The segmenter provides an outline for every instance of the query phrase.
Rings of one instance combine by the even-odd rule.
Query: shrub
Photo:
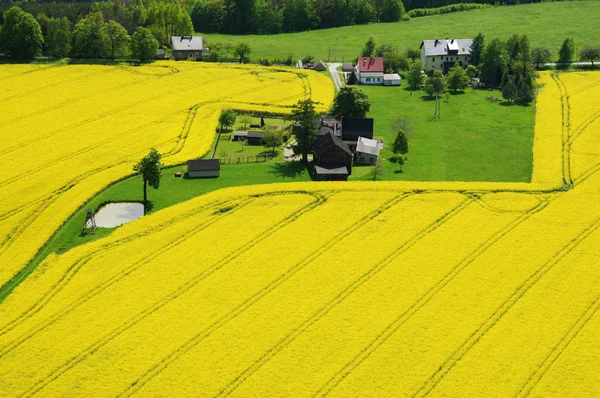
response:
[[[427,16],[443,14],[460,11],[464,11],[468,10],[489,8],[493,6],[488,4],[468,3],[458,3],[445,6],[434,8],[418,8],[410,10],[406,15],[410,18]]]

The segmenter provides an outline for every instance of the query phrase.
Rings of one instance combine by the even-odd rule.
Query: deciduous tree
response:
[[[420,52],[418,49],[412,48],[407,48],[406,52],[406,56],[411,59],[412,62],[414,63],[416,59],[420,58]]]
[[[292,110],[292,118],[299,124],[294,127],[294,132],[297,143],[297,148],[302,152],[302,162],[307,165],[308,161],[308,154],[314,142],[317,131],[317,115],[314,107],[315,103],[310,98],[305,100],[299,100],[294,106]]]
[[[73,44],[72,51],[74,56],[82,58],[106,58],[109,50],[109,41],[107,27],[102,13],[98,11],[90,13],[86,17],[81,19],[75,26],[73,37]]]
[[[503,42],[498,39],[493,39],[487,47],[486,47],[482,57],[481,72],[481,79],[486,85],[493,86],[499,86],[506,71],[507,65],[507,60],[508,56],[506,52],[506,48]]]
[[[248,43],[244,42],[241,42],[236,45],[234,52],[239,61],[240,64],[245,63],[249,61],[249,54],[251,53],[251,49]]]
[[[401,155],[407,154],[409,149],[408,146],[408,139],[405,130],[401,129],[400,129],[397,134],[395,139],[392,145],[392,152],[396,155],[400,154]]]
[[[337,118],[346,117],[356,117],[361,118],[366,116],[370,109],[371,103],[367,95],[355,86],[346,86],[341,88],[339,92],[336,95],[331,110],[331,114]]]
[[[0,32],[0,48],[8,55],[13,58],[31,59],[40,54],[42,47],[43,37],[40,25],[32,15],[23,11],[20,7],[13,6],[3,14],[4,24]]]
[[[366,43],[364,48],[362,49],[361,54],[362,57],[370,57],[374,55],[375,49],[375,42],[374,40],[371,36]]]
[[[566,38],[563,43],[559,51],[559,57],[558,62],[564,66],[569,62],[573,61],[575,53],[575,46],[574,39],[570,38]]]
[[[120,56],[126,51],[129,46],[131,39],[127,32],[125,28],[115,21],[112,20],[107,23],[108,50],[108,54],[111,59],[115,59],[116,56]]]
[[[470,61],[471,65],[479,66],[482,61],[482,56],[484,49],[484,35],[480,32],[474,39],[471,46]]]
[[[236,118],[237,117],[235,111],[232,109],[223,109],[219,117],[219,123],[221,127],[221,131],[223,128],[227,129],[235,124]]]
[[[422,71],[422,65],[418,62],[414,62],[410,65],[408,73],[407,79],[409,86],[411,90],[411,96],[413,91],[419,88],[423,83],[424,77]]]
[[[50,19],[48,23],[48,29],[46,42],[47,52],[50,57],[61,58],[67,57],[71,49],[71,22],[65,17],[59,18],[61,19],[55,18]]]
[[[132,36],[131,41],[131,49],[134,57],[142,61],[153,59],[156,56],[159,44],[151,32],[147,29],[142,27],[138,27]]]
[[[594,65],[594,61],[600,58],[600,45],[597,45],[587,44],[585,45],[584,45],[580,52],[580,59],[583,61],[588,61],[592,63],[592,68]]]
[[[264,144],[267,148],[271,148],[272,151],[272,155],[274,155],[275,149],[283,144],[283,138],[282,133],[276,130],[267,129],[263,136],[263,140]]]
[[[385,171],[385,165],[384,160],[380,157],[379,157],[376,163],[373,165],[371,170],[372,180],[375,181],[379,179],[384,175]]]
[[[531,62],[535,63],[537,68],[539,68],[541,63],[546,63],[550,61],[552,56],[552,53],[549,48],[542,46],[540,47],[536,47],[532,49],[531,54]]]
[[[133,166],[133,170],[141,174],[143,182],[143,190],[145,210],[148,210],[147,191],[147,184],[156,189],[160,188],[159,187],[161,176],[161,170],[163,166],[161,162],[161,154],[154,148],[152,148],[149,153]]]
[[[466,73],[464,69],[457,63],[451,68],[451,69],[446,78],[448,88],[455,92],[458,90],[463,90],[468,87],[469,82],[469,78]]]

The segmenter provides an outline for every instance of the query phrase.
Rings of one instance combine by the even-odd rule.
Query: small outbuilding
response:
[[[220,163],[219,159],[198,159],[196,160],[189,160],[187,163],[188,176],[191,178],[200,178],[215,177],[219,177],[220,173]]]
[[[321,71],[325,71],[327,68],[326,64],[321,60],[318,60],[314,65],[314,70]]]
[[[159,48],[157,51],[157,56],[156,54],[155,59],[159,60],[163,60],[166,59],[166,53],[165,49]]]
[[[249,131],[247,134],[247,143],[250,145],[261,145],[263,144],[263,140],[264,132],[260,131],[262,132]]]
[[[401,77],[397,74],[384,74],[384,83],[383,81],[384,86],[400,86],[401,82]]]
[[[342,72],[349,72],[349,73],[353,71],[354,67],[352,63],[350,62],[344,62],[342,65]]]
[[[378,159],[380,152],[383,148],[383,144],[380,140],[370,139],[363,137],[359,137],[357,143],[355,155],[355,164],[367,165],[371,165],[376,163]]]

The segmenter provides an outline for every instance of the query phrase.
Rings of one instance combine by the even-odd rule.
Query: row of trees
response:
[[[81,58],[109,58],[114,59],[130,53],[135,57],[141,60],[152,59],[156,54],[159,44],[150,30],[142,27],[137,27],[131,37],[124,27],[114,20],[105,21],[103,14],[99,12],[92,12],[77,22],[72,31],[71,23],[66,17],[58,18],[50,18],[43,14],[38,15],[37,19],[15,6],[4,13],[4,23],[0,31],[0,50],[10,57],[21,59],[30,59],[43,53],[49,56],[59,58],[70,56]]]

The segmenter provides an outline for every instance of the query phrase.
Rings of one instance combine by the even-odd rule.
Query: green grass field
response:
[[[409,147],[408,160],[402,168],[403,172],[398,172],[399,166],[387,160],[384,180],[443,181],[509,181],[530,182],[532,170],[532,153],[535,107],[533,103],[527,106],[509,105],[503,102],[489,102],[487,96],[502,97],[500,91],[470,90],[440,97],[440,119],[432,120],[435,102],[422,91],[415,91],[412,96],[404,87],[360,86],[372,102],[371,111],[368,116],[374,118],[375,137],[384,141],[383,159],[392,159],[391,145],[397,133],[390,127],[397,118],[409,119],[412,131],[409,135]],[[351,179],[370,179],[370,167],[358,166],[353,168]]]
[[[514,34],[528,34],[532,48],[543,44],[556,53],[565,37],[573,37],[578,47],[586,43],[594,43],[599,40],[598,20],[600,20],[600,1],[574,1],[570,2],[544,3],[497,7],[417,18],[405,22],[362,25],[277,35],[253,35],[241,36],[214,34],[203,34],[209,48],[213,41],[231,45],[241,41],[248,42],[252,50],[251,59],[266,58],[284,58],[291,52],[297,60],[309,54],[317,59],[347,61],[356,57],[369,37],[373,37],[377,44],[388,43],[403,51],[408,47],[418,48],[422,40],[440,38],[471,38],[482,31],[488,40],[497,37],[505,39]]]
[[[199,179],[175,178],[174,173],[179,171],[186,172],[186,166],[180,166],[164,169],[159,190],[148,188],[148,199],[151,203],[150,213],[216,190],[226,187],[284,182],[310,181],[310,177],[305,166],[298,163],[270,161],[265,163],[256,163],[233,165],[222,165],[220,178]],[[62,253],[74,247],[106,236],[112,233],[116,228],[98,228],[95,234],[81,232],[87,209],[97,209],[103,204],[108,202],[127,201],[138,202],[143,200],[141,175],[128,178],[109,187],[98,195],[91,199],[64,224],[40,252],[13,280],[0,289],[0,303],[4,300],[20,282],[26,278],[39,264],[42,260],[52,253]]]

